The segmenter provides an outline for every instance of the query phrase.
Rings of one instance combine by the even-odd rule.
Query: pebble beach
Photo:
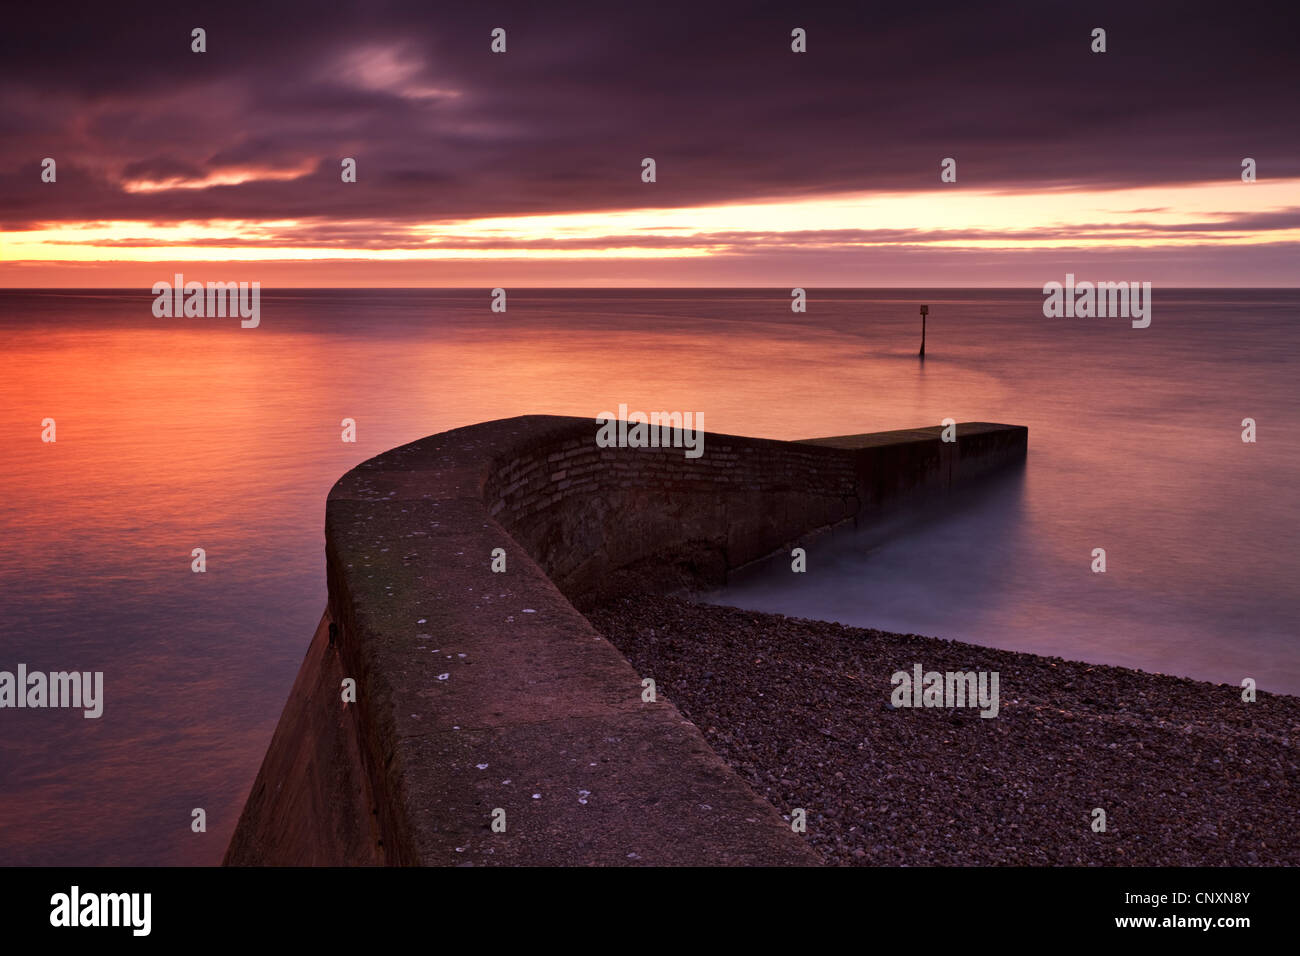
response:
[[[1243,702],[1240,687],[1013,652],[942,639],[862,629],[653,595],[622,596],[587,613],[592,623],[702,731],[715,751],[789,820],[798,808],[806,811],[806,839],[830,865],[1131,865],[1192,866],[1296,865],[1300,860],[1300,698],[1259,692],[1254,702]],[[996,718],[982,718],[977,708],[899,708],[891,704],[891,675],[920,664],[928,671],[998,671],[1001,701]],[[1095,829],[1098,808],[1105,813],[1105,832]]]

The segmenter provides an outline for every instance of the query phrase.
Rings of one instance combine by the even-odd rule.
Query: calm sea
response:
[[[1028,465],[938,512],[813,542],[807,575],[792,575],[786,562],[750,573],[716,598],[750,607],[1233,683],[1252,675],[1263,689],[1300,693],[1299,291],[1155,291],[1151,327],[1135,331],[1125,319],[1044,319],[1037,291],[813,291],[806,315],[790,312],[788,290],[512,291],[507,314],[490,313],[488,291],[295,291],[262,295],[260,328],[245,331],[232,319],[154,319],[148,293],[0,291],[0,670],[103,670],[105,715],[88,721],[76,710],[0,710],[0,864],[218,863],[325,602],[322,528],[326,491],[347,468],[396,444],[477,421],[536,412],[590,416],[615,408],[701,411],[709,431],[790,439],[936,424],[946,417],[1025,424],[1031,432]],[[927,361],[917,362],[919,303],[930,304]],[[342,418],[357,420],[357,444],[340,442]],[[1108,572],[1090,573],[1093,548],[1106,548]],[[1258,443],[1240,441],[1244,417],[1258,421]],[[206,549],[207,573],[190,572],[194,547]],[[41,442],[42,419],[56,419],[57,443]],[[206,810],[207,833],[191,832],[192,809]]]

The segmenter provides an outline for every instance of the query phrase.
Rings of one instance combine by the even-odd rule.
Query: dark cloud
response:
[[[232,3],[11,7],[0,43],[0,216],[7,224],[90,219],[174,220],[215,218],[422,221],[493,215],[689,204],[866,189],[934,189],[941,157],[957,157],[960,185],[1010,189],[1121,186],[1237,179],[1242,156],[1256,158],[1261,178],[1300,176],[1300,135],[1293,117],[1300,94],[1295,4],[1143,3],[720,4],[456,4],[427,2]],[[305,171],[300,178],[147,193],[124,192],[130,180],[204,177],[240,168]],[[60,161],[57,187],[39,182],[39,161],[49,155]],[[808,30],[809,53],[791,54],[788,34],[795,25]],[[658,183],[641,184],[638,165],[645,155],[658,160]],[[339,160],[358,158],[359,183],[339,182]],[[509,52],[489,53],[489,30],[507,28]],[[190,29],[206,28],[208,53],[190,53]],[[1090,31],[1107,29],[1108,53],[1089,52]]]
[[[122,169],[123,177],[129,181],[144,180],[159,181],[171,178],[190,179],[200,179],[206,174],[198,165],[180,161],[167,156],[158,156],[126,164]]]

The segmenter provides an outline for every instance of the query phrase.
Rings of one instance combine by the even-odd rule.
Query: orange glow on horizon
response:
[[[101,221],[53,224],[30,230],[0,233],[0,261],[36,268],[61,263],[239,262],[334,261],[381,263],[536,261],[658,261],[728,255],[907,248],[998,251],[1148,249],[1300,242],[1300,228],[1258,229],[1229,227],[1234,217],[1263,215],[1292,208],[1300,191],[1300,179],[1252,183],[1218,182],[1166,187],[1080,191],[1000,192],[951,187],[918,193],[865,193],[674,208],[645,208],[413,223],[372,220],[222,220],[173,222]]]

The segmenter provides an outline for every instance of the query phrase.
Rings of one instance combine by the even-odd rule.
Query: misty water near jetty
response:
[[[720,598],[749,607],[1231,683],[1252,675],[1262,689],[1299,694],[1300,501],[1289,490],[1300,472],[1296,372],[1300,351],[1300,292],[1154,289],[1151,327],[1133,330],[1125,319],[1046,319],[1038,291],[809,290],[808,312],[791,313],[789,290],[511,290],[507,313],[490,313],[488,291],[262,290],[260,327],[246,330],[230,319],[155,319],[148,291],[0,292],[0,409],[6,458],[0,469],[0,607],[5,617],[2,669],[104,671],[104,717],[86,721],[79,712],[7,711],[0,746],[0,863],[216,863],[220,858],[326,599],[322,531],[325,497],[334,481],[361,460],[431,433],[490,419],[537,412],[592,417],[614,407],[702,412],[708,431],[792,440],[979,419],[1029,426],[1027,465],[936,511],[813,541],[806,575],[791,575],[788,561],[736,579]],[[919,304],[928,304],[926,362],[919,363]],[[207,809],[208,833],[189,832],[191,808]],[[190,573],[192,548],[206,548],[208,572]],[[58,443],[40,442],[41,421],[57,419]],[[1089,571],[1095,547],[1107,549],[1107,573]],[[1241,442],[1241,420],[1257,420],[1258,442]],[[340,442],[342,419],[357,421],[357,443]]]

